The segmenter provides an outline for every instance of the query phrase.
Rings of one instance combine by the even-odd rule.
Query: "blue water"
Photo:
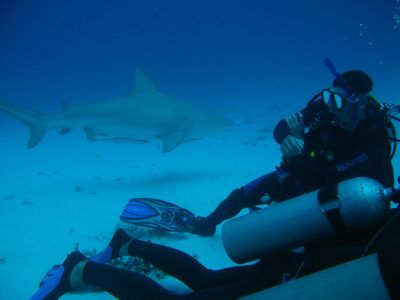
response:
[[[141,145],[95,145],[87,143],[82,133],[75,131],[65,138],[49,133],[37,148],[28,151],[24,148],[28,134],[26,127],[11,127],[17,122],[0,113],[0,130],[1,134],[0,187],[0,272],[7,280],[0,290],[0,298],[15,299],[26,297],[32,293],[45,269],[60,260],[76,241],[98,250],[104,247],[126,201],[132,196],[163,197],[167,200],[188,201],[179,203],[204,214],[208,212],[233,189],[273,169],[280,159],[279,147],[271,139],[271,131],[277,120],[301,107],[319,90],[330,85],[333,77],[321,61],[329,56],[340,71],[362,69],[371,75],[375,83],[374,93],[380,100],[400,104],[400,0],[369,0],[247,1],[121,0],[117,1],[71,0],[2,0],[0,4],[0,100],[51,113],[58,111],[63,101],[82,104],[127,94],[133,90],[135,68],[141,68],[167,94],[180,98],[196,101],[220,110],[240,122],[231,135],[181,146],[171,154],[163,155],[153,148]],[[198,252],[215,264],[223,250],[219,239],[195,239],[191,246],[201,248]],[[18,272],[25,265],[30,265],[32,273]],[[57,238],[49,238],[48,230],[57,233]],[[99,219],[95,216],[108,214],[110,219]]]
[[[331,75],[320,61],[327,56],[332,58],[339,70],[358,68],[368,71],[376,82],[376,92],[386,99],[392,96],[400,77],[400,29],[396,27],[394,16],[399,3],[394,0],[278,1],[112,1],[71,1],[47,0],[39,1],[23,0],[19,1],[2,1],[0,5],[0,98],[19,103],[43,103],[57,110],[60,101],[83,102],[96,100],[127,93],[132,89],[134,68],[139,67],[146,71],[166,92],[200,101],[211,99],[225,101],[251,92],[266,94],[270,93],[295,94],[292,101],[298,101],[330,83]]]

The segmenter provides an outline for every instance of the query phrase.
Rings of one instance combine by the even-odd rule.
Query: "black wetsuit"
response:
[[[400,230],[400,214],[398,209],[389,212],[385,226],[379,226],[359,234],[349,239],[330,240],[316,245],[307,246],[302,254],[289,252],[283,253],[276,257],[260,260],[252,265],[237,266],[218,270],[208,269],[188,254],[172,248],[138,240],[133,240],[128,249],[130,255],[140,257],[153,264],[162,270],[180,280],[193,290],[193,292],[182,294],[178,294],[163,287],[153,280],[139,273],[116,268],[108,265],[90,262],[85,267],[83,273],[83,282],[102,288],[119,299],[236,299],[282,283],[283,275],[288,274],[295,275],[299,277],[345,262],[373,253],[384,256],[387,251],[400,251],[400,241],[398,237]],[[395,279],[400,277],[400,262],[389,261],[386,267],[395,268],[392,272]],[[394,283],[395,294],[400,295],[400,286]]]
[[[359,122],[356,128],[351,131],[346,130],[334,123],[333,117],[319,94],[311,99],[305,108],[301,112],[304,118],[305,133],[304,140],[304,151],[299,155],[285,159],[275,171],[260,177],[240,188],[233,191],[210,215],[199,222],[193,233],[204,235],[213,232],[212,228],[223,221],[236,215],[244,208],[262,204],[263,197],[278,202],[348,179],[361,176],[375,179],[386,187],[393,187],[394,181],[393,169],[391,162],[391,147],[388,130],[388,121],[384,113],[380,111],[377,104],[371,98],[365,109],[365,118]],[[281,120],[274,129],[274,139],[280,144],[284,138],[290,134],[290,130],[285,120]]]

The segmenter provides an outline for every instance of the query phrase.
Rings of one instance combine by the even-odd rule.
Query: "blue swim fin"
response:
[[[194,218],[194,214],[188,210],[169,202],[157,199],[147,198],[134,198],[130,199],[120,216],[120,219],[126,223],[153,228],[161,229],[174,232],[185,232],[190,231],[186,224],[186,220],[190,218]]]

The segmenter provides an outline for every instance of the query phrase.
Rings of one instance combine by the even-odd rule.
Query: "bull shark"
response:
[[[134,91],[129,95],[89,104],[73,106],[66,104],[60,112],[49,115],[9,103],[0,101],[0,110],[13,117],[28,126],[30,130],[30,135],[28,143],[28,149],[35,147],[43,138],[48,128],[53,127],[60,128],[59,134],[65,134],[76,128],[83,129],[89,141],[106,141],[120,143],[146,143],[158,140],[161,144],[162,153],[170,152],[182,143],[203,138],[222,129],[229,127],[233,124],[231,120],[224,116],[198,104],[168,96],[159,91],[154,84],[140,69],[136,69]]]

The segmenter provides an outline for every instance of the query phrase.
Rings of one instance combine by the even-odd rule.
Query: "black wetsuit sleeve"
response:
[[[329,111],[327,106],[320,96],[320,94],[317,94],[309,101],[307,105],[301,112],[303,115],[304,127],[309,127],[315,118],[319,115],[327,114]]]
[[[283,119],[279,121],[279,122],[276,126],[273,132],[273,136],[276,142],[280,144],[281,144],[284,138],[285,138],[292,133],[291,132],[287,123],[284,119]]]
[[[304,126],[307,127],[311,124],[316,115],[327,111],[326,103],[321,99],[320,94],[315,95],[308,103],[306,107],[299,112],[303,115]],[[290,129],[286,121],[283,119],[279,121],[274,130],[273,135],[277,143],[281,144],[284,138],[291,134]]]

